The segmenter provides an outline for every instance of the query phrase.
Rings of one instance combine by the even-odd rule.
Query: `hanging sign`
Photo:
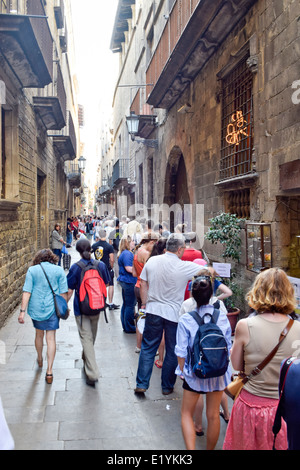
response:
[[[213,267],[220,277],[229,278],[231,277],[231,264],[227,263],[215,263],[214,261],[213,266]]]

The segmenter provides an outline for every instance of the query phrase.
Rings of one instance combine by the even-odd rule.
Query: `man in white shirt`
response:
[[[176,334],[180,308],[184,300],[185,289],[188,281],[198,274],[200,267],[194,263],[181,260],[185,249],[185,239],[183,235],[176,233],[169,236],[166,247],[166,253],[162,255],[151,257],[145,265],[141,274],[141,282],[140,293],[142,301],[142,307],[147,311],[136,381],[135,393],[143,393],[148,389],[153,367],[155,355],[162,338],[163,332],[165,332],[165,356],[162,369],[161,381],[163,394],[167,395],[173,392],[176,379],[175,371],[177,366],[177,358],[175,354]]]

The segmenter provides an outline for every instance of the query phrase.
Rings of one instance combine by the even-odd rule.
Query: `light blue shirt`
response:
[[[186,359],[184,366],[183,374],[186,382],[194,391],[209,392],[224,390],[227,385],[231,382],[231,368],[229,366],[225,375],[219,377],[204,379],[198,378],[193,372],[191,366],[187,360],[189,348],[192,348],[196,334],[199,328],[196,322],[189,313],[186,313],[180,317],[178,325],[175,352],[176,356]],[[221,311],[217,323],[223,334],[228,345],[228,351],[230,351],[232,346],[231,339],[231,329],[229,321],[225,313]],[[201,318],[203,317],[205,313],[213,314],[214,308],[212,305],[206,305],[200,307],[197,311]],[[177,375],[183,375],[178,365],[176,372]],[[206,322],[210,321],[210,317],[206,317],[204,321]]]
[[[44,321],[49,319],[55,311],[53,296],[47,280],[40,265],[36,265],[29,268],[26,275],[23,291],[31,294],[27,310],[29,315],[33,320],[40,321]],[[68,292],[68,288],[67,279],[64,270],[60,267],[48,262],[42,263],[44,269],[48,277],[53,289],[56,294],[62,294]]]

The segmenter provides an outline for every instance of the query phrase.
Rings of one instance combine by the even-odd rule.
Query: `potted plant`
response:
[[[237,263],[240,261],[241,253],[241,238],[240,233],[244,219],[238,218],[237,214],[222,213],[209,220],[210,224],[209,231],[205,234],[205,238],[214,244],[221,243],[224,248],[222,255],[226,263],[231,260]],[[237,275],[234,269],[231,269],[231,278],[225,278],[222,280],[232,291],[232,296],[224,300],[224,303],[228,311],[228,316],[232,329],[232,333],[234,334],[236,325],[240,311],[240,306],[243,302],[243,291],[236,279]]]

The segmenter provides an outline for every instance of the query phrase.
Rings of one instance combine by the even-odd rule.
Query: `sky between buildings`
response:
[[[111,114],[113,94],[117,78],[118,64],[118,54],[113,54],[110,49],[110,45],[118,0],[76,0],[71,0],[76,60],[76,73],[79,85],[79,103],[84,106],[85,120],[85,127],[81,133],[81,139],[85,144],[84,156],[87,160],[87,167],[86,174],[89,186],[94,185],[98,163],[100,162],[100,150],[99,143],[101,126]]]

